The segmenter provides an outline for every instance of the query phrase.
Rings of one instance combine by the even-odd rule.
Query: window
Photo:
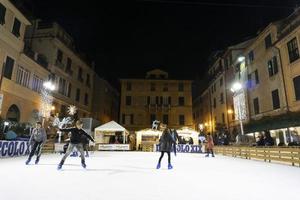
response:
[[[30,76],[30,72],[22,67],[20,66],[19,66],[17,71],[17,75],[16,82],[21,85],[25,87],[29,87]]]
[[[280,102],[278,90],[277,88],[276,90],[272,91],[272,97],[273,107],[274,111],[275,109],[279,109],[280,107]]]
[[[91,86],[90,81],[90,76],[91,75],[87,74],[86,80],[86,84],[89,88]]]
[[[150,117],[150,123],[152,126],[153,121],[157,120],[156,119],[156,115],[155,114],[151,114]]]
[[[184,97],[179,97],[178,100],[178,105],[180,106],[184,106],[185,102],[185,101]]]
[[[255,80],[256,84],[259,84],[259,81],[258,70],[255,70]]]
[[[33,75],[32,88],[33,91],[40,93],[43,86],[43,80],[36,75]]]
[[[21,22],[16,18],[15,18],[13,26],[12,32],[16,37],[20,37],[20,32]]]
[[[84,105],[88,106],[88,102],[89,102],[88,98],[88,94],[86,93],[85,92]]]
[[[131,96],[126,96],[126,106],[130,106],[132,103],[132,101]]]
[[[271,34],[270,34],[266,36],[265,39],[265,48],[267,49],[271,47],[272,45],[272,41]]]
[[[168,91],[168,83],[164,83],[163,90],[164,92]]]
[[[3,76],[6,78],[11,79],[14,65],[14,61],[15,63],[14,59],[10,58],[12,57],[7,56],[6,61],[4,65],[4,72]]]
[[[150,91],[155,91],[155,83],[151,83],[150,87]]]
[[[185,125],[185,116],[183,115],[179,115],[179,125]]]
[[[69,58],[67,58],[67,63],[66,70],[65,71],[70,74],[72,73],[72,67],[71,69],[72,65],[72,60]]]
[[[254,51],[253,50],[249,52],[248,55],[249,63],[252,63],[254,60]]]
[[[290,41],[287,44],[289,57],[290,63],[291,63],[297,60],[298,58],[299,60],[299,54],[298,45],[296,37],[294,38]]]
[[[220,95],[220,100],[221,104],[224,104],[224,94],[222,92]]]
[[[275,56],[270,60],[268,61],[268,65],[269,77],[270,77],[278,73],[278,68],[277,57]]]
[[[248,74],[248,88],[250,89],[252,86],[252,74]]]
[[[158,104],[159,106],[159,98],[160,97],[156,96],[156,102],[155,100],[157,106]]]
[[[213,107],[216,108],[216,99],[214,97],[213,102]]]
[[[220,81],[220,88],[223,84],[223,78],[221,78]]]
[[[63,57],[63,53],[59,48],[57,51],[57,61],[60,63],[62,63]]]
[[[169,95],[168,100],[170,106],[172,102],[171,99],[172,99]]]
[[[128,125],[133,124],[133,114],[123,114],[123,120],[122,120],[125,125]]]
[[[169,115],[165,114],[163,116],[163,122],[164,124],[168,124],[168,116]]]
[[[1,25],[5,24],[5,20],[6,10],[5,6],[2,6],[4,5],[0,3],[0,23]]]
[[[298,76],[293,79],[295,93],[295,97],[298,102],[300,99],[300,76]]]
[[[63,95],[66,96],[68,95],[68,90],[67,92],[68,88],[68,85],[66,80],[62,78],[60,78],[59,81],[58,92]]]
[[[254,99],[253,100],[254,110],[254,114],[259,114],[259,100],[260,99],[256,98]]]
[[[132,84],[129,82],[127,82],[126,85],[126,89],[127,91],[131,91],[132,89]]]
[[[147,105],[150,105],[150,96],[147,96]]]
[[[81,67],[79,67],[78,70],[78,80],[82,82],[83,82],[82,72],[83,72]]]
[[[77,88],[76,93],[76,99],[75,99],[78,103],[80,100],[80,90],[81,89]]]
[[[180,92],[184,91],[184,84],[183,83],[179,83],[178,86],[178,91],[182,91]]]
[[[72,87],[71,83],[69,83],[68,88],[68,95],[66,96],[71,97],[71,93]]]

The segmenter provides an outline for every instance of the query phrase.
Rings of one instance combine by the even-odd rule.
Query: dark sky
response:
[[[75,38],[78,47],[96,61],[98,75],[114,81],[118,78],[126,78],[143,77],[146,71],[153,68],[160,68],[170,72],[171,78],[194,79],[198,76],[203,77],[207,68],[208,56],[214,51],[243,40],[250,36],[254,36],[259,29],[264,27],[270,22],[286,16],[292,12],[298,1],[294,0],[260,0],[255,1],[245,0],[241,1],[227,0],[222,0],[159,1],[126,0],[120,1],[111,0],[101,1],[33,0],[35,7],[35,15],[44,19],[49,19],[57,21]],[[202,2],[208,2],[217,5],[206,5]],[[243,4],[238,6],[235,4]]]

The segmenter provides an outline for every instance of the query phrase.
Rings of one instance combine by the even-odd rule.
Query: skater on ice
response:
[[[86,168],[85,160],[84,151],[82,140],[82,136],[84,135],[85,136],[94,143],[94,139],[82,129],[83,127],[83,122],[79,120],[77,121],[76,122],[76,126],[77,127],[60,129],[60,131],[66,132],[70,132],[71,136],[69,145],[67,150],[61,161],[58,166],[58,169],[61,169],[66,159],[72,152],[75,147],[80,153],[81,159],[81,163],[83,168]]]
[[[207,153],[206,157],[209,157],[210,152],[211,153],[213,158],[214,156],[215,158],[213,150],[214,146],[213,138],[212,137],[210,133],[208,133],[207,136]]]
[[[161,156],[160,157],[156,168],[159,169],[161,166],[161,161],[165,153],[167,153],[168,157],[168,169],[172,169],[174,167],[171,164],[171,152],[173,148],[173,143],[174,145],[175,141],[172,136],[171,134],[171,130],[166,127],[165,127],[159,141],[159,148],[161,152]]]
[[[42,128],[42,123],[40,122],[36,122],[36,126],[32,131],[31,138],[30,136],[29,143],[30,147],[31,145],[31,150],[28,158],[26,162],[26,164],[27,166],[30,162],[35,153],[36,153],[37,158],[36,156],[35,164],[39,164],[37,163],[39,162],[42,150],[42,148],[47,139],[47,135],[45,130],[46,129]]]

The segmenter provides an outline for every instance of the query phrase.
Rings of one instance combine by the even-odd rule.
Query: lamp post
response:
[[[242,91],[243,87],[242,84],[238,82],[237,82],[233,84],[231,90],[234,94],[233,98],[237,98],[237,100],[233,102],[236,102],[237,111],[239,123],[240,123],[241,135],[244,135],[243,123],[243,119],[242,115],[243,115],[242,109],[243,109],[242,105],[241,98],[239,98],[239,95],[244,95],[242,94],[243,90]]]

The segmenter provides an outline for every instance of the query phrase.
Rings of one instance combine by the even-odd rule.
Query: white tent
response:
[[[181,136],[187,136],[193,138],[194,144],[198,145],[199,143],[198,139],[198,135],[199,133],[193,129],[188,127],[183,127],[179,129],[177,129],[177,132],[180,137]]]
[[[95,141],[98,143],[105,143],[104,139],[104,135],[115,135],[116,132],[122,132],[123,134],[123,142],[125,145],[126,139],[126,135],[130,134],[129,133],[127,130],[116,122],[115,121],[111,121],[107,123],[100,126],[96,128],[95,129]]]
[[[162,132],[162,131],[151,129],[150,128],[148,129],[141,130],[136,132],[136,149],[138,149],[138,147],[142,142],[142,136],[155,136],[159,138],[161,136]]]

